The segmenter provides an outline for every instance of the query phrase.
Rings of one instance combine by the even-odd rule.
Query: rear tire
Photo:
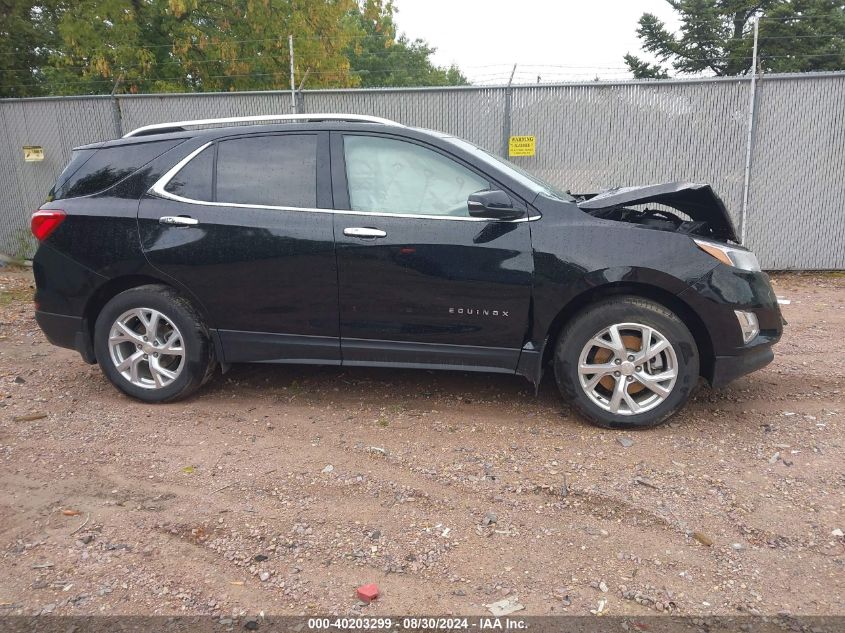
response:
[[[561,333],[556,346],[554,360],[555,377],[561,393],[591,423],[606,428],[624,429],[653,427],[667,420],[685,404],[698,383],[699,371],[699,357],[694,338],[681,320],[664,306],[649,300],[633,296],[620,296],[606,299],[589,306],[569,321]]]
[[[174,401],[189,396],[209,379],[216,365],[208,331],[199,315],[190,303],[170,287],[159,285],[145,285],[122,292],[108,302],[97,317],[94,334],[94,352],[102,371],[115,386],[128,395],[148,403],[158,403]]]

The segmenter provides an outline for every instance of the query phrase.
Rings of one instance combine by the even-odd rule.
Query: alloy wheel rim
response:
[[[580,385],[590,400],[604,410],[613,414],[629,416],[642,414],[655,408],[664,402],[673,391],[678,378],[678,364],[676,352],[667,337],[651,326],[637,323],[618,323],[600,330],[584,345],[578,362],[578,373]]]
[[[159,389],[167,387],[177,379],[183,370],[185,362],[185,350],[181,333],[172,320],[161,312],[152,308],[140,307],[126,311],[115,320],[110,329],[108,344],[111,359],[119,373],[128,381],[135,386],[147,389]]]

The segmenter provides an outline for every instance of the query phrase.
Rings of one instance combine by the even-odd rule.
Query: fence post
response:
[[[306,113],[306,110],[304,106],[305,98],[303,92],[303,88],[312,68],[308,67],[305,72],[300,82],[296,95],[297,106],[296,111],[298,113]]]
[[[116,138],[121,138],[123,134],[122,114],[119,101],[117,94],[117,90],[123,78],[122,72],[117,78],[114,84],[110,95],[112,106],[114,123],[116,135]]]
[[[752,153],[754,134],[756,95],[757,58],[758,48],[758,34],[759,18],[754,23],[754,32],[749,98],[748,131],[747,135],[745,167],[741,213],[740,244],[746,245],[747,225],[747,213],[749,197]]]
[[[505,92],[505,102],[503,122],[503,138],[502,157],[507,159],[509,152],[509,140],[511,133],[512,99],[512,83],[517,65],[514,64]]]
[[[123,128],[121,107],[118,96],[113,94],[111,96],[111,100],[113,115],[116,138],[120,138],[124,135]]]

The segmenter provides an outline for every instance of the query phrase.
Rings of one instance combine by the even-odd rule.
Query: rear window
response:
[[[316,166],[317,136],[312,134],[285,134],[248,137],[223,141],[218,143],[216,186],[216,201],[225,203],[312,208],[316,206]]]
[[[86,162],[96,153],[97,149],[76,149],[72,151],[71,160],[61,173],[49,194],[48,201],[54,200],[56,191],[61,191],[67,182],[80,168]]]
[[[50,194],[50,200],[78,197],[94,194],[105,190],[136,171],[182,141],[182,139],[134,144],[96,149],[75,151],[69,164],[62,173]]]

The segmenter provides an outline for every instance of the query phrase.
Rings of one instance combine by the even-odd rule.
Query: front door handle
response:
[[[382,238],[387,236],[386,232],[382,230],[371,228],[359,227],[344,228],[343,234],[347,236],[363,238]]]
[[[199,224],[199,220],[186,216],[166,216],[158,218],[160,224],[180,226],[195,226]]]

